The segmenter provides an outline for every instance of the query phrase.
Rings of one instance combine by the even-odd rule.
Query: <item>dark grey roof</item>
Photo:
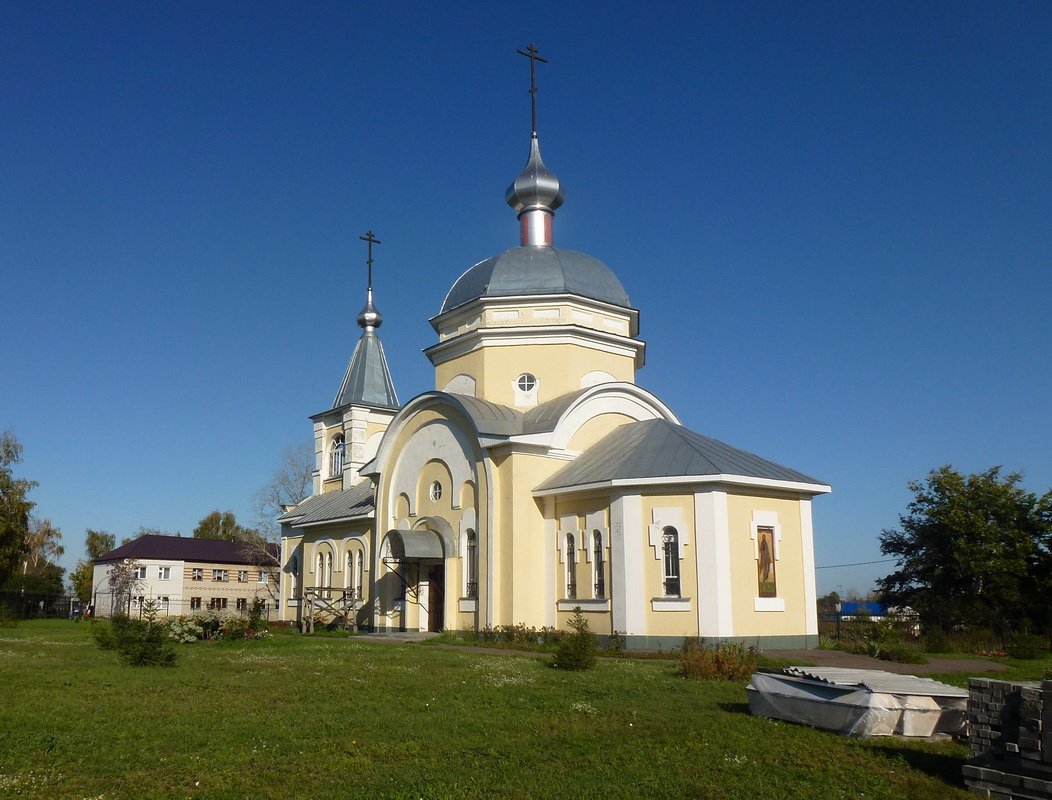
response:
[[[637,479],[721,475],[731,475],[817,485],[823,485],[819,481],[800,472],[702,435],[664,419],[655,419],[621,425],[538,487],[537,491],[567,488],[616,480],[621,481]]]
[[[524,416],[524,433],[534,433],[554,430],[560,418],[572,404],[591,388],[585,388],[564,394],[544,403],[538,405],[526,412]]]
[[[514,248],[476,264],[457,279],[447,295],[441,309],[442,313],[481,297],[545,294],[574,294],[624,307],[630,307],[625,289],[610,268],[594,257],[575,251],[542,246],[527,246]]]
[[[260,560],[260,553],[257,547],[241,542],[146,534],[100,556],[95,562],[104,562],[127,559],[152,559],[194,561],[213,563],[257,564]],[[278,554],[278,545],[268,543],[265,548],[275,559]]]
[[[341,384],[333,404],[333,409],[352,404],[356,404],[389,408],[397,408],[399,404],[382,345],[378,336],[372,330],[366,330],[360,338],[353,352]]]
[[[374,509],[373,486],[370,480],[364,480],[348,489],[333,491],[311,496],[300,503],[293,509],[281,516],[278,521],[287,523],[294,527],[334,520],[371,515]]]

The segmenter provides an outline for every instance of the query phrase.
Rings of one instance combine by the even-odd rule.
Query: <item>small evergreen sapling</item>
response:
[[[553,665],[559,669],[580,670],[590,669],[595,665],[597,658],[597,637],[591,630],[581,608],[577,605],[568,626],[574,631],[560,640]]]

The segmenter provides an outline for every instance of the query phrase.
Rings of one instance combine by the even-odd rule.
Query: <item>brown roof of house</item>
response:
[[[216,563],[256,564],[261,560],[259,550],[248,543],[151,534],[146,534],[105,553],[94,561],[98,563],[128,559],[153,559],[194,561]],[[279,554],[278,545],[269,542],[266,547],[269,554],[276,559]]]

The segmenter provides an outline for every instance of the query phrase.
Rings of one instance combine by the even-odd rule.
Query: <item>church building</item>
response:
[[[330,409],[313,416],[316,466],[312,495],[281,516],[281,614],[302,625],[315,616],[351,618],[359,628],[377,631],[469,631],[501,625],[566,628],[576,606],[599,635],[618,633],[629,648],[678,646],[685,637],[738,641],[766,648],[818,645],[811,500],[830,487],[800,472],[688,429],[660,398],[636,384],[636,372],[644,366],[645,343],[639,338],[639,316],[614,270],[590,255],[553,246],[553,218],[564,199],[563,187],[543,161],[534,124],[528,160],[505,194],[519,221],[520,245],[479,262],[454,280],[431,323],[437,338],[424,352],[435,368],[435,388],[400,405],[378,332],[383,320],[374,303],[371,276],[373,235],[368,233],[370,280],[358,324],[363,330]]]

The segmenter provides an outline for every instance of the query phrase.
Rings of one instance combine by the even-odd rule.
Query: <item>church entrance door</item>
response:
[[[427,604],[428,622],[427,631],[440,632],[444,629],[444,564],[428,566],[428,587]]]

